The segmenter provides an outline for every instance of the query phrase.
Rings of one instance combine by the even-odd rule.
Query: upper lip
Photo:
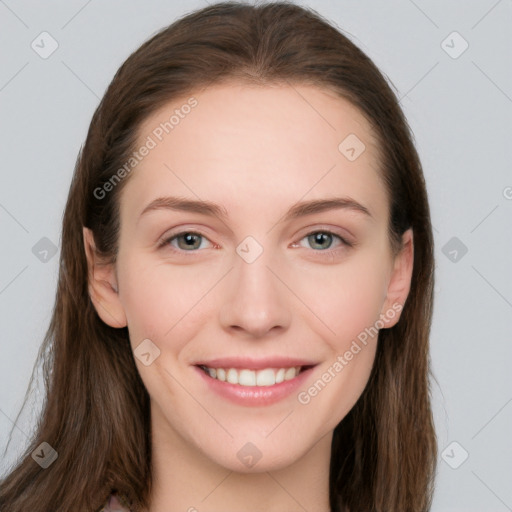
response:
[[[245,357],[224,357],[201,361],[194,363],[197,366],[205,366],[211,368],[226,368],[245,369],[256,370],[268,368],[284,368],[300,366],[316,366],[316,362],[302,359],[287,357],[273,357],[260,359]]]

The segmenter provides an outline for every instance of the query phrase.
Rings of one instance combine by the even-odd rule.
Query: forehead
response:
[[[380,173],[379,151],[375,136],[361,112],[349,102],[329,91],[306,85],[252,86],[234,83],[213,86],[170,102],[147,118],[140,128],[137,148],[145,144],[152,147],[134,168],[123,194],[123,201],[135,215],[150,201],[160,196],[173,195],[213,200],[244,214],[253,207],[257,210],[282,208],[301,199],[320,199],[330,195],[348,195],[366,204],[376,217],[387,215],[387,199]]]

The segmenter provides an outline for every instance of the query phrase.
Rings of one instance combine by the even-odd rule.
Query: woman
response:
[[[424,177],[407,123],[388,84],[372,62],[341,33],[313,11],[288,3],[263,4],[219,3],[187,15],[145,42],[119,69],[93,117],[84,147],[79,154],[64,216],[59,281],[53,318],[40,355],[45,358],[47,397],[37,433],[17,467],[3,480],[0,492],[1,511],[131,510],[136,511],[212,510],[422,511],[430,508],[436,457],[436,443],[429,397],[429,337],[433,297],[433,239]]]

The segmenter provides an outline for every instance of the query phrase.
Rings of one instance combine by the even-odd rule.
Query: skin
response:
[[[380,176],[378,150],[368,122],[353,105],[325,90],[311,86],[251,86],[228,82],[195,94],[198,104],[135,168],[120,196],[121,229],[116,265],[101,265],[89,229],[83,230],[90,271],[90,294],[100,317],[112,327],[128,326],[132,348],[149,338],[161,352],[149,367],[134,359],[151,399],[154,486],[150,512],[199,511],[252,511],[329,510],[328,495],[329,462],[333,429],[353,407],[367,383],[374,359],[377,340],[376,336],[307,404],[299,403],[296,393],[270,406],[246,407],[234,404],[210,391],[192,365],[195,360],[226,356],[298,356],[319,363],[301,390],[307,390],[351,345],[358,335],[382,317],[385,329],[394,326],[401,314],[388,315],[393,304],[404,304],[410,289],[413,260],[412,230],[403,234],[404,249],[394,258],[387,234],[389,211],[388,198]],[[227,209],[227,221],[197,213],[158,209],[139,216],[151,201],[166,194],[213,201]],[[334,209],[284,222],[282,217],[296,201],[327,198],[346,195],[367,207],[373,217],[345,209]],[[140,130],[140,143],[187,98],[165,106],[145,121]],[[352,163],[337,149],[340,142],[354,132],[367,149]],[[250,234],[264,249],[255,261],[249,264],[235,252],[238,245]],[[263,456],[251,469],[243,465],[236,454],[248,441],[254,444]],[[192,252],[182,237],[158,248],[158,241],[187,230],[202,234]],[[334,236],[318,243],[308,235],[325,229],[357,244],[350,248]]]

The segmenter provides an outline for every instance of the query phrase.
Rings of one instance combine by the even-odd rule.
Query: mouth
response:
[[[280,357],[276,356],[263,359],[255,359],[248,357],[228,357],[200,361],[196,361],[193,365],[197,374],[206,385],[204,392],[211,392],[220,397],[238,405],[246,407],[259,407],[268,406],[289,398],[310,379],[314,369],[319,363],[288,357]]]
[[[271,367],[258,369],[258,370],[246,368],[220,367],[211,367],[201,364],[196,366],[202,370],[206,375],[215,380],[245,387],[268,387],[288,381],[293,380],[302,373],[312,368],[316,365],[291,366],[285,367]]]

